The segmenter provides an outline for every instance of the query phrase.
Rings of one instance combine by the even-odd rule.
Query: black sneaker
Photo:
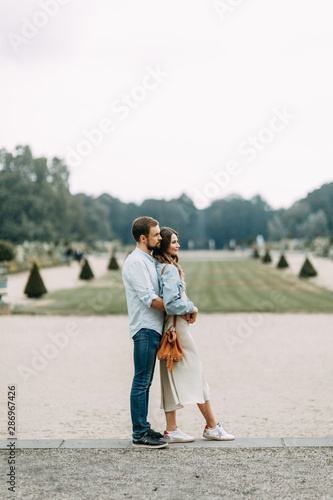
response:
[[[149,428],[147,432],[149,435],[157,439],[163,439],[164,437],[164,435],[158,432],[153,430],[154,429]]]
[[[155,449],[163,448],[168,446],[167,442],[161,439],[158,439],[152,436],[149,432],[150,431],[146,431],[144,435],[141,438],[137,439],[133,439],[133,446],[135,447],[150,448],[157,448]]]

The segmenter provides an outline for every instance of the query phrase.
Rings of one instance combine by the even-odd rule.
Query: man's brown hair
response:
[[[156,227],[159,223],[158,221],[150,217],[140,217],[136,219],[135,219],[132,226],[132,233],[133,237],[137,243],[140,239],[140,236],[143,235],[146,237],[148,237],[150,230],[151,227]]]

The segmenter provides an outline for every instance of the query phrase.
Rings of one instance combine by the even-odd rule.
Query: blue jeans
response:
[[[161,335],[154,330],[148,329],[141,329],[133,336],[134,348],[134,367],[135,371],[132,386],[130,398],[131,414],[133,430],[133,439],[139,439],[149,428],[149,424],[147,420],[149,399],[149,391],[153,378],[156,360],[156,354],[160,343]]]

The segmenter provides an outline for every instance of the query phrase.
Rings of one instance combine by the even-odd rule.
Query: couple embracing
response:
[[[234,436],[227,433],[214,417],[209,400],[209,389],[203,373],[197,350],[189,331],[189,325],[197,320],[198,310],[186,295],[183,272],[178,263],[178,253],[179,245],[177,231],[166,227],[160,229],[158,222],[150,217],[140,217],[133,222],[132,233],[137,247],[127,258],[124,264],[122,273],[125,286],[129,318],[130,335],[134,343],[134,375],[130,398],[130,402],[133,433],[133,446],[148,448],[165,448],[169,443],[194,441],[194,437],[186,434],[177,427],[176,418],[176,410],[181,408],[186,404],[197,404],[206,422],[203,434],[205,438],[217,440],[233,440]],[[150,387],[153,379],[157,353],[164,327],[167,331],[173,324],[174,315],[177,315],[177,330],[183,351],[183,358],[173,365],[173,371],[169,372],[165,361],[160,361],[161,393],[161,408],[165,411],[166,427],[164,434],[154,431],[147,420]]]

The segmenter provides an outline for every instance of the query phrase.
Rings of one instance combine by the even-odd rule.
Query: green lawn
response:
[[[254,260],[183,262],[183,268],[189,297],[198,307],[201,312],[333,312],[333,293],[315,286],[309,281],[288,275],[284,272]],[[102,278],[88,282],[81,287],[49,293],[42,298],[33,300],[27,306],[17,305],[14,309],[14,313],[95,315],[127,313],[125,293],[121,278],[121,271],[112,271]]]
[[[185,262],[183,268],[186,274],[185,278],[189,296],[202,312],[244,312],[248,311],[279,312],[333,312],[333,292],[317,287],[307,280],[300,279],[259,261],[249,260],[244,261],[214,262]]]

